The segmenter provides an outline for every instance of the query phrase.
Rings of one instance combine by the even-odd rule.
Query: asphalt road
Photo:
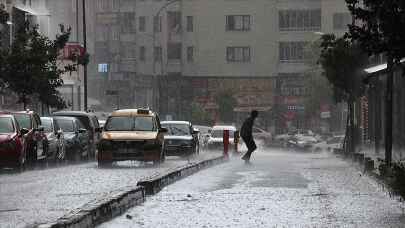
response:
[[[130,162],[120,162],[111,168],[99,168],[96,162],[66,165],[58,167],[44,168],[39,167],[38,169],[30,170],[20,173],[0,172],[0,228],[15,228],[31,226],[34,224],[51,222],[77,208],[93,200],[102,198],[107,194],[115,190],[129,186],[135,186],[140,179],[160,173],[166,172],[177,167],[187,164],[190,161],[178,157],[167,157],[166,162],[158,166],[153,165],[150,163]],[[190,160],[195,161],[217,156],[219,153],[207,152],[201,152],[199,156]]]
[[[126,214],[100,226],[101,228],[142,227],[276,227],[405,227],[405,217],[403,211],[403,205],[397,200],[391,198],[376,181],[364,174],[351,163],[338,158],[329,153],[299,153],[283,151],[267,150],[253,154],[252,165],[247,166],[237,157],[232,158],[230,162],[205,170],[167,187],[158,194],[148,198],[144,205],[132,208]]]

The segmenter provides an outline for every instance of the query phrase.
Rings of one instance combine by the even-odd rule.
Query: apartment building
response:
[[[160,106],[164,114],[172,115],[174,111],[184,106],[184,102],[197,101],[210,111],[217,109],[214,99],[215,94],[225,89],[234,91],[239,104],[234,109],[236,117],[245,116],[247,111],[253,108],[269,113],[266,117],[279,116],[285,122],[294,122],[298,125],[303,124],[304,98],[307,92],[305,85],[305,73],[309,68],[305,62],[303,51],[308,44],[318,39],[322,33],[330,33],[343,34],[351,20],[344,0],[253,0],[247,1],[225,0],[208,1],[204,0],[173,1],[138,0],[136,8],[137,28],[137,74],[157,76],[167,89],[160,89]],[[279,113],[273,113],[276,106]]]

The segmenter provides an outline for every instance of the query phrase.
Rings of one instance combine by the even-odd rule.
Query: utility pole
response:
[[[83,44],[85,53],[87,53],[87,46],[86,23],[86,11],[85,0],[82,0],[83,20]],[[87,95],[87,64],[86,64],[82,67],[84,67],[83,72],[83,77],[84,95],[84,111],[87,111],[88,107],[87,100],[88,93]]]

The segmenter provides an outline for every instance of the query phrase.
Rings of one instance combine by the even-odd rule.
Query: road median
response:
[[[146,195],[156,194],[166,186],[171,184],[178,180],[193,174],[205,168],[219,164],[227,160],[223,155],[216,157],[200,161],[190,163],[176,168],[172,170],[145,178],[139,181],[135,187],[129,187],[120,189],[112,192],[99,199],[94,200],[71,212],[53,222],[32,226],[38,228],[87,228],[94,227],[104,222],[123,214],[130,208],[142,204],[146,199]]]

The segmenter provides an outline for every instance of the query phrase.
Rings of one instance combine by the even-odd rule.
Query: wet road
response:
[[[257,153],[253,155],[252,165],[246,166],[239,158],[233,158],[230,162],[205,170],[165,188],[162,192],[147,199],[143,206],[135,207],[122,216],[100,226],[101,228],[114,227],[260,227],[405,227],[405,217],[403,213],[403,205],[385,193],[382,187],[351,164],[327,153],[299,153],[275,151],[268,150]]]
[[[120,162],[111,168],[98,168],[97,163],[93,162],[67,165],[59,167],[47,168],[40,168],[19,173],[0,173],[0,228],[14,228],[31,226],[34,224],[51,222],[77,208],[93,200],[102,198],[111,192],[129,186],[135,186],[140,179],[160,173],[166,172],[180,166],[186,165],[189,161],[176,157],[168,157],[164,164],[157,166],[148,163],[132,162]],[[217,153],[206,153],[204,152],[190,161],[196,161],[220,155]]]

